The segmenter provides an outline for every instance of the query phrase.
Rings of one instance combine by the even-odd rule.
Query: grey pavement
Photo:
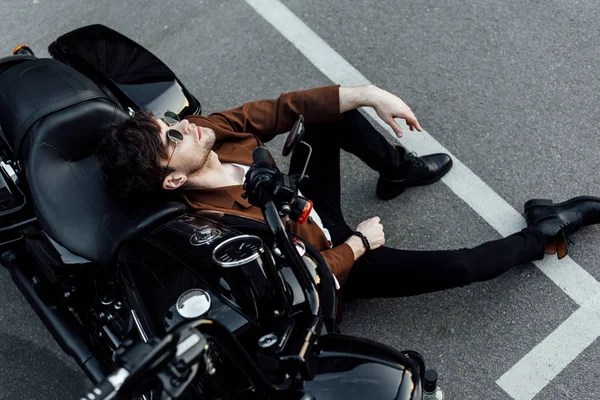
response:
[[[518,211],[526,200],[535,196],[562,200],[581,194],[600,195],[598,144],[600,78],[597,73],[600,4],[593,2],[486,0],[403,1],[285,0],[284,4],[373,83],[402,97],[412,108],[423,127]],[[141,43],[166,62],[201,101],[206,114],[251,100],[276,97],[282,92],[332,83],[244,1],[148,1],[130,2],[28,1],[4,0],[0,5],[1,52],[8,55],[15,45],[27,41],[42,57],[53,38],[88,23],[103,23]],[[492,281],[452,290],[407,298],[354,301],[346,305],[343,332],[374,339],[400,349],[415,349],[424,354],[428,364],[438,370],[449,399],[511,399],[494,382],[578,308],[576,304],[532,265],[522,265]],[[442,183],[412,189],[393,201],[382,202],[373,194],[377,176],[353,156],[342,155],[343,208],[350,226],[375,215],[381,215],[388,245],[406,249],[444,249],[469,247],[500,236]],[[56,344],[12,284],[6,271],[0,271],[0,399],[71,399],[90,386],[88,381]],[[598,367],[600,351],[597,340],[535,398],[552,400],[594,398],[588,394],[600,391]],[[595,278],[600,280],[600,229],[592,226],[576,234],[570,256]],[[283,142],[277,138],[268,146],[278,152]]]

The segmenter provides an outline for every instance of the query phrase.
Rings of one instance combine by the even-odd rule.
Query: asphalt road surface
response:
[[[521,212],[524,201],[538,196],[559,201],[581,194],[600,196],[598,144],[600,78],[598,74],[600,15],[600,3],[587,0],[574,1],[460,0],[426,1],[283,0],[285,7],[332,49],[319,57],[338,55],[370,82],[398,95],[410,105],[426,131],[500,198],[483,205],[503,211],[508,207]],[[452,290],[407,298],[356,301],[346,305],[343,332],[374,339],[400,349],[417,349],[441,375],[440,382],[449,399],[593,399],[600,390],[600,348],[594,292],[576,300],[559,280],[553,281],[535,265],[521,265],[495,280]],[[331,84],[336,72],[312,63],[307,57],[314,47],[302,48],[285,29],[277,29],[256,7],[265,1],[95,1],[5,0],[0,3],[1,52],[8,55],[14,46],[25,41],[41,56],[47,56],[46,48],[57,36],[87,24],[103,23],[141,43],[168,64],[202,103],[206,114],[252,100],[276,97],[282,92]],[[410,190],[395,200],[383,203],[373,193],[377,176],[353,156],[343,155],[343,207],[350,226],[376,215],[381,216],[388,245],[406,249],[443,249],[469,247],[500,237],[497,220],[477,211],[479,188],[457,194],[450,181]],[[73,399],[91,385],[72,360],[63,354],[13,285],[6,271],[0,271],[0,399]],[[582,286],[600,279],[600,228],[590,226],[575,235],[569,261],[553,264],[550,274],[559,271],[566,280],[577,270],[587,272]],[[515,378],[530,373],[529,382],[545,381],[532,395],[517,383],[515,391],[495,382],[510,370]],[[456,167],[449,177],[457,181],[470,176]],[[275,139],[269,146],[278,152],[283,142]],[[285,28],[289,14],[281,14]],[[507,213],[506,220],[521,222]]]

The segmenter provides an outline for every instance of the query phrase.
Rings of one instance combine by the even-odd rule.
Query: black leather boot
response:
[[[559,260],[568,254],[568,244],[573,242],[567,236],[583,226],[591,225],[600,223],[600,198],[587,196],[579,196],[561,203],[554,204],[552,200],[544,199],[533,199],[526,202],[524,206],[524,215],[527,222],[527,226],[541,231],[547,238],[547,245],[546,252],[551,254],[558,253]]]
[[[381,174],[377,182],[376,193],[381,200],[389,200],[403,193],[408,187],[426,185],[433,183],[440,179],[449,171],[452,166],[452,160],[449,155],[441,153],[417,157],[415,153],[408,153],[396,146],[397,151],[403,155],[403,160],[397,170],[386,175]]]

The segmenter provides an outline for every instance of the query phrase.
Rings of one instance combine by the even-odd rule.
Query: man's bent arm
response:
[[[398,97],[373,85],[368,85],[353,87],[340,87],[338,84],[314,89],[284,93],[277,99],[265,100],[246,103],[240,107],[210,115],[207,119],[216,124],[237,132],[253,133],[265,143],[277,135],[289,131],[301,113],[304,117],[307,125],[331,122],[341,119],[344,112],[363,106],[372,106],[379,117],[391,127],[398,136],[402,137],[402,128],[396,123],[395,118],[405,119],[411,130],[421,130],[419,123],[409,107]]]

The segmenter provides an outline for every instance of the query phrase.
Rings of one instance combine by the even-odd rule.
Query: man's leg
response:
[[[324,124],[312,125],[307,125],[303,140],[312,146],[312,155],[306,171],[309,179],[300,189],[305,196],[313,201],[314,208],[322,219],[325,226],[330,232],[333,238],[342,236],[342,242],[350,236],[353,231],[346,225],[341,211],[340,186],[340,149],[355,155],[364,162],[372,169],[383,174],[391,173],[401,168],[405,150],[400,146],[396,148],[389,143],[358,110],[352,110],[343,114],[342,120]],[[302,170],[307,152],[303,147],[299,146],[298,150],[293,153],[290,164],[290,174],[299,174]]]
[[[489,280],[498,276],[515,266],[543,258],[546,241],[544,234],[537,229],[528,228],[505,238],[485,243],[473,248],[447,251],[414,251],[393,249],[385,246],[366,253],[354,265],[343,288],[345,298],[364,298],[409,296],[467,285],[474,282]]]
[[[339,148],[355,155],[364,162],[372,169],[381,173],[395,170],[400,166],[405,150],[399,146],[400,152],[386,140],[358,110],[352,110],[343,114],[342,120],[325,124],[313,125],[307,125],[305,135],[303,140],[313,146],[313,153],[312,160],[318,164],[330,162],[334,160],[322,160],[318,159],[316,152],[320,155],[337,154],[336,163],[339,167]]]
[[[345,294],[349,297],[388,297],[405,296],[446,289],[493,278],[500,275],[514,266],[542,258],[544,253],[545,236],[536,229],[527,229],[506,238],[486,243],[474,248],[451,251],[416,251],[400,250],[384,247],[368,252],[355,263],[343,288]],[[394,157],[399,154],[371,125],[362,115],[358,116],[355,112],[346,113],[343,121],[315,126],[307,126],[304,140],[313,146],[313,154],[306,170],[311,179],[301,189],[304,195],[313,201],[315,209],[321,217],[325,226],[331,232],[333,246],[342,244],[354,231],[346,224],[341,211],[340,200],[340,147],[358,156],[375,170],[391,169],[399,160]],[[291,157],[290,174],[300,173],[304,165],[304,151],[300,150]]]
[[[401,145],[392,146],[358,110],[352,110],[343,114],[343,120],[326,124],[307,126],[305,138],[307,142],[314,142],[314,146],[330,146],[340,148],[358,157],[372,169],[380,173],[377,185],[376,194],[380,199],[389,200],[400,194],[408,187],[430,184],[438,180],[449,171],[452,165],[452,159],[447,154],[435,154],[417,157],[412,153],[408,153]]]
[[[557,236],[565,230],[572,232],[581,225],[588,225],[600,222],[600,201],[583,198],[552,205],[538,205],[539,210],[528,216],[528,225],[533,227],[499,240],[488,242],[474,248],[449,251],[416,251],[400,250],[384,247],[368,252],[355,263],[343,290],[349,297],[388,297],[405,296],[452,288],[497,277],[514,266],[543,258],[546,242],[545,232],[550,237]],[[316,209],[331,234],[334,246],[341,244],[352,234],[352,229],[345,223],[340,206],[340,148],[356,155],[374,170],[381,172],[395,168],[402,163],[402,151],[396,151],[357,110],[345,113],[343,121],[307,127],[304,140],[313,145],[313,155],[307,169],[310,181],[301,188],[305,195],[313,201]],[[300,173],[304,164],[304,157],[299,154],[293,154],[289,172]]]

